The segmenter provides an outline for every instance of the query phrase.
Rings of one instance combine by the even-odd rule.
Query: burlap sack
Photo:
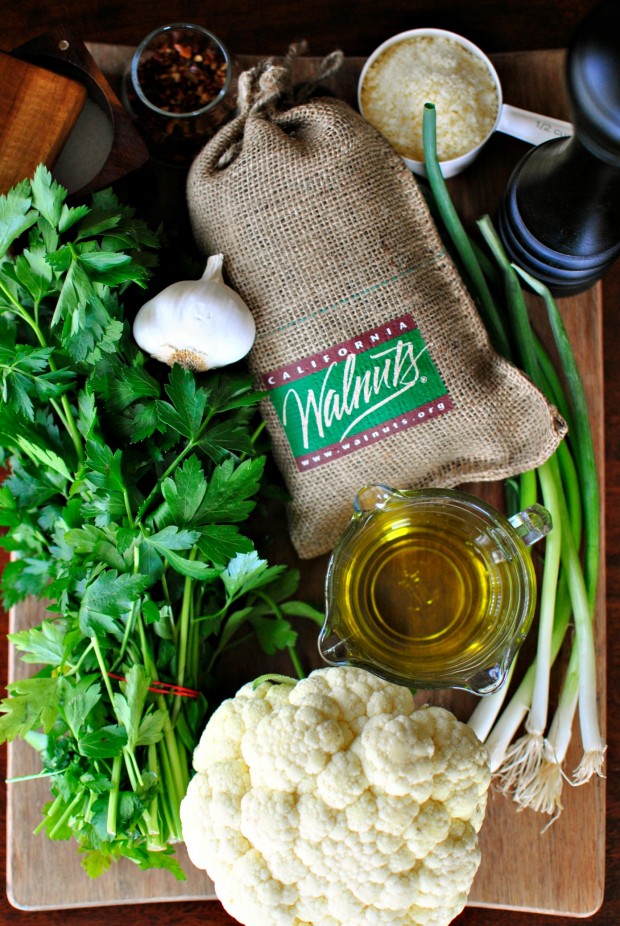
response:
[[[468,481],[497,480],[537,466],[552,454],[565,432],[565,423],[524,375],[492,351],[483,323],[439,237],[415,179],[386,141],[345,102],[326,97],[290,105],[289,66],[276,67],[266,62],[240,78],[238,115],[201,151],[190,172],[186,191],[195,240],[207,254],[223,252],[225,276],[254,312],[258,335],[248,360],[258,387],[268,390],[261,408],[273,440],[273,451],[290,493],[289,528],[298,556],[306,559],[330,550],[351,517],[354,494],[365,484],[380,483],[395,487],[452,486]]]

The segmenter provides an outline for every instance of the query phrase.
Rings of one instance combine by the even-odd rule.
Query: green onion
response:
[[[509,344],[494,301],[476,255],[449,195],[436,155],[430,158],[426,157],[425,167],[433,195],[440,215],[458,253],[476,294],[481,313],[487,327],[491,339],[496,348],[505,355],[509,353]],[[436,152],[436,112],[434,104],[426,103],[424,108],[423,129],[423,139],[425,155],[427,151]]]
[[[561,809],[562,766],[569,744],[574,713],[578,704],[584,757],[573,775],[578,784],[602,772],[605,748],[599,731],[593,621],[600,552],[600,522],[597,472],[586,399],[576,362],[557,307],[548,290],[508,259],[488,217],[481,219],[477,225],[491,254],[491,261],[465,230],[451,200],[437,160],[434,105],[426,104],[422,120],[426,170],[435,214],[452,243],[494,347],[508,359],[518,358],[518,364],[554,405],[565,414],[570,427],[569,436],[536,472],[523,473],[519,478],[519,501],[525,507],[538,497],[537,483],[555,526],[546,539],[540,600],[536,656],[505,708],[506,690],[480,700],[468,723],[488,746],[492,768],[505,792],[510,792],[519,804],[557,816]],[[521,277],[544,301],[554,337],[567,390],[530,324]],[[572,613],[575,625],[575,641],[554,717],[548,727],[551,668],[564,642]],[[488,282],[502,287],[502,308],[496,304]],[[582,531],[585,537],[584,569],[578,554]],[[515,740],[525,720],[525,735]]]
[[[526,734],[510,746],[505,760],[512,765],[521,763],[523,770],[522,780],[527,781],[529,790],[534,788],[543,758],[544,736],[547,725],[551,666],[552,638],[562,544],[562,525],[559,491],[549,461],[539,467],[537,472],[541,487],[543,503],[551,514],[553,527],[546,540],[539,613],[539,625],[537,641],[536,666],[531,703],[525,726]],[[502,273],[506,304],[522,368],[535,383],[538,378],[538,364],[524,296],[516,273],[506,257],[488,217],[484,217],[478,224],[484,238]]]
[[[572,410],[571,427],[575,446],[579,449],[577,464],[580,473],[581,487],[585,512],[586,532],[585,562],[584,567],[590,605],[594,609],[599,571],[600,541],[600,502],[596,463],[586,395],[572,348],[557,306],[548,288],[519,267],[514,267],[534,291],[541,296],[546,307],[549,320],[567,384],[568,403]]]
[[[515,781],[515,766],[506,761],[506,754],[531,706],[536,672],[536,659],[533,660],[502,714],[499,722],[495,722],[500,714],[501,706],[499,695],[507,696],[503,690],[486,698],[481,699],[468,722],[477,734],[479,729],[478,719],[487,702],[497,698],[496,704],[488,706],[493,709],[494,717],[488,727],[489,731],[484,737],[480,737],[485,743],[489,752],[491,771],[499,776],[502,791],[511,791]],[[558,603],[553,631],[551,660],[553,665],[563,644],[570,619],[570,601],[566,595],[562,605]],[[562,601],[561,585],[557,597],[558,602]]]

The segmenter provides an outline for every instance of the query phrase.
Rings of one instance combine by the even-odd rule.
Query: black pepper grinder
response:
[[[601,277],[620,253],[620,1],[606,0],[594,9],[582,23],[569,48],[566,64],[566,82],[574,133],[571,137],[550,140],[532,149],[519,163],[511,176],[500,210],[499,229],[504,245],[512,260],[545,284],[557,296],[576,294],[588,288]]]

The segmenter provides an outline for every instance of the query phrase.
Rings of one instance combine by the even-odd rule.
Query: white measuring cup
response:
[[[408,40],[425,37],[440,37],[450,40],[466,49],[484,63],[494,83],[497,97],[497,113],[495,121],[488,133],[471,149],[457,157],[440,161],[441,172],[445,179],[454,176],[471,164],[494,132],[498,131],[534,145],[540,144],[554,138],[571,136],[574,128],[570,122],[539,114],[504,103],[502,88],[496,69],[487,55],[471,41],[453,32],[436,28],[420,28],[402,32],[384,41],[370,56],[365,63],[360,75],[357,94],[360,113],[365,116],[362,100],[362,88],[369,69],[382,53],[395,44]],[[403,160],[412,171],[421,176],[426,176],[424,162],[402,156]],[[391,88],[385,87],[382,92],[389,94]]]

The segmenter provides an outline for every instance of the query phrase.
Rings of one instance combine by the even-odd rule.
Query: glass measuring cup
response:
[[[356,665],[397,683],[416,688],[461,688],[483,695],[498,690],[505,681],[509,668],[531,625],[536,603],[536,576],[528,548],[552,528],[550,514],[538,504],[508,519],[479,498],[456,490],[438,489],[399,491],[380,485],[362,488],[354,502],[354,515],[331,555],[326,578],[326,617],[319,636],[319,652],[329,665]]]
[[[483,63],[494,90],[495,119],[489,119],[489,128],[469,148],[457,157],[439,160],[443,178],[455,176],[471,164],[494,132],[498,131],[534,145],[538,145],[553,138],[572,136],[573,132],[572,123],[563,120],[535,113],[504,103],[502,87],[496,69],[488,56],[470,40],[450,31],[434,28],[421,28],[402,32],[386,40],[372,53],[365,63],[359,78],[357,92],[359,111],[368,118],[364,103],[364,87],[368,72],[383,54],[400,43],[439,38],[461,47]],[[399,87],[386,85],[382,86],[387,106],[398,112],[398,101]],[[402,155],[407,166],[415,173],[421,176],[427,175],[423,160]],[[387,137],[393,144],[396,137],[390,132]],[[433,99],[423,101],[434,103]]]

